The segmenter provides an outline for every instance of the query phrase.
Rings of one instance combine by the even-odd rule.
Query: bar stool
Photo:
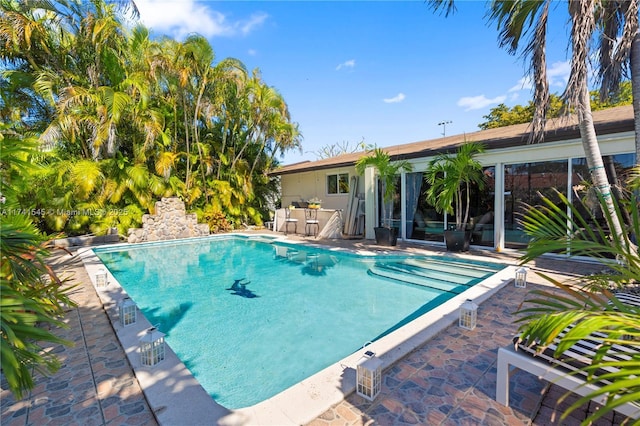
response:
[[[284,234],[287,235],[288,231],[288,227],[290,223],[294,224],[294,233],[297,233],[297,227],[298,219],[294,218],[291,218],[291,209],[288,207],[284,209],[285,211],[285,227]]]
[[[317,213],[318,209],[311,209],[307,208],[305,211],[305,234],[306,236],[310,235],[310,230],[314,230],[313,235],[316,236],[319,230],[319,221],[317,218]]]

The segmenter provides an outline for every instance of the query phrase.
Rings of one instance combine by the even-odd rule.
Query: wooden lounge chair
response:
[[[508,347],[499,348],[497,363],[496,401],[506,406],[509,406],[509,378],[512,368],[518,368],[535,375],[540,379],[549,381],[571,392],[584,396],[597,390],[602,386],[611,382],[602,380],[596,384],[586,383],[584,372],[578,370],[591,363],[598,346],[602,341],[604,336],[600,333],[594,333],[587,339],[579,340],[558,358],[553,356],[557,344],[552,344],[542,352],[537,352],[536,346],[518,342],[519,338],[514,339],[515,344]],[[628,345],[613,345],[606,355],[606,361],[627,360],[633,355],[640,355],[640,342],[630,341]],[[631,401],[614,408],[617,412],[633,419],[640,419],[640,401]],[[623,303],[640,306],[640,296],[625,294],[617,294],[618,299]],[[615,372],[619,369],[613,367],[605,367],[597,376],[605,372]],[[607,395],[602,395],[592,400],[603,405]],[[569,332],[569,326],[563,333]]]

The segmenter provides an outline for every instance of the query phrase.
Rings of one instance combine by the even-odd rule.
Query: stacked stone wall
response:
[[[134,243],[156,241],[169,240],[173,239],[206,236],[210,233],[208,224],[198,224],[196,214],[187,214],[184,202],[175,196],[170,198],[163,198],[155,204],[155,214],[145,214],[142,218],[142,228],[131,228],[128,232],[128,243]]]

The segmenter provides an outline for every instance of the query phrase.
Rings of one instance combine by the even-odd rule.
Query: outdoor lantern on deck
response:
[[[515,287],[518,288],[525,288],[527,283],[527,268],[523,267],[520,268],[515,271]]]
[[[95,275],[95,279],[96,287],[101,288],[103,288],[107,286],[107,273],[105,269],[104,268],[100,268],[96,273]]]
[[[478,306],[469,299],[468,299],[460,306],[459,319],[459,327],[470,330],[472,330],[476,327],[477,319],[477,310]]]
[[[376,357],[374,352],[370,351],[366,351],[357,363],[356,375],[357,383],[356,393],[370,401],[374,400],[381,390],[382,366],[382,360]]]
[[[118,305],[118,309],[120,322],[122,326],[130,325],[135,323],[137,319],[137,313],[136,304],[128,297],[124,297]]]
[[[140,346],[141,360],[142,366],[154,366],[165,359],[165,343],[164,338],[165,334],[157,330],[157,327],[152,327],[147,329],[145,335],[139,340]]]

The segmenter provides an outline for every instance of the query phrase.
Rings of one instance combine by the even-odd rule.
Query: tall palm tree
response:
[[[593,183],[605,200],[607,209],[613,218],[612,231],[619,238],[624,234],[615,214],[610,185],[607,178],[593,122],[588,87],[588,69],[589,43],[596,32],[597,10],[608,0],[576,0],[567,2],[569,15],[571,19],[571,70],[568,83],[562,96],[567,106],[567,111],[573,111],[577,115],[582,142]],[[489,7],[489,20],[498,23],[500,44],[513,54],[518,53],[523,38],[530,37],[523,50],[530,61],[534,84],[534,102],[535,108],[530,142],[540,141],[543,137],[549,103],[549,86],[546,74],[546,40],[549,14],[551,7],[558,4],[551,0],[536,1],[526,0],[493,0]],[[455,0],[432,0],[429,4],[435,11],[442,11],[446,14],[455,12]],[[633,37],[637,35],[637,25],[625,26],[625,34],[631,32]],[[637,22],[637,0],[633,0],[635,6]]]
[[[199,117],[203,99],[208,83],[210,70],[214,56],[213,50],[206,39],[199,35],[191,35],[182,43],[166,38],[159,41],[150,52],[152,65],[150,71],[153,79],[158,82],[157,95],[164,99],[169,109],[170,120],[168,124],[172,127],[174,147],[174,153],[184,151],[184,181],[187,192],[194,185],[193,168],[198,159],[202,162],[202,151],[199,145],[200,127]],[[198,149],[198,156],[194,157],[191,152],[194,146]]]
[[[638,21],[639,7],[638,0],[609,0],[603,2],[602,6],[598,11],[598,22],[600,29],[598,51],[598,76],[600,80],[600,93],[601,99],[606,99],[617,94],[622,80],[625,76],[627,70],[632,83],[633,105],[634,111],[635,133],[636,164],[640,164],[640,27]]]
[[[212,79],[212,65],[215,55],[213,49],[207,40],[203,36],[197,35],[192,35],[187,38],[183,44],[185,65],[191,74],[185,80],[185,85],[191,92],[192,103],[191,122],[189,126],[185,122],[185,128],[191,127],[191,133],[194,144],[198,151],[199,166],[202,176],[201,184],[204,185],[205,181],[206,168],[204,166],[206,162],[200,142],[201,117],[201,113],[203,109],[203,102],[205,93]],[[205,198],[209,198],[204,191]]]
[[[246,69],[243,67],[233,67],[225,76],[217,87],[216,94],[221,106],[220,113],[217,125],[219,134],[218,149],[219,154],[218,159],[218,165],[216,179],[222,179],[225,168],[229,166],[232,160],[229,156],[229,147],[234,146],[235,142],[235,137],[243,126],[241,122],[245,112],[248,108],[248,98],[244,95],[248,81],[248,74]]]
[[[278,144],[295,144],[299,139],[298,127],[291,123],[288,107],[283,97],[276,89],[265,84],[262,80],[258,71],[254,70],[253,76],[248,82],[246,87],[249,101],[249,117],[246,141],[238,152],[234,161],[240,158],[250,145],[255,145],[253,163],[251,169],[252,175],[260,161],[268,161],[262,155],[267,147],[272,152],[277,149]]]
[[[6,58],[10,58],[15,68],[10,74],[17,72],[30,76],[31,80],[23,79],[24,88],[31,90],[33,105],[50,104],[55,110],[52,117],[44,117],[42,121],[47,129],[42,132],[41,139],[44,144],[61,143],[80,144],[79,153],[86,158],[99,158],[103,155],[113,156],[117,147],[117,130],[120,120],[139,122],[128,117],[134,104],[129,92],[132,81],[127,81],[125,60],[127,45],[120,7],[132,6],[135,12],[135,4],[125,1],[114,2],[99,0],[84,2],[69,0],[58,1],[2,2],[7,12],[0,17],[0,38],[6,49]]]
[[[571,19],[571,72],[563,96],[569,111],[574,111],[578,118],[578,125],[586,158],[594,185],[605,200],[607,209],[612,217],[612,233],[622,240],[623,231],[614,207],[611,191],[599,146],[592,117],[588,87],[588,69],[589,43],[596,30],[596,8],[600,2],[596,0],[577,0],[567,2],[569,15]],[[489,15],[491,20],[497,22],[500,32],[500,44],[508,48],[509,52],[514,53],[518,51],[522,37],[529,35],[529,40],[524,50],[530,57],[535,86],[534,101],[536,108],[532,125],[532,141],[538,141],[543,137],[549,98],[549,88],[546,73],[546,39],[549,11],[553,0],[537,1],[518,0],[514,1],[500,1],[496,0],[491,3]]]

